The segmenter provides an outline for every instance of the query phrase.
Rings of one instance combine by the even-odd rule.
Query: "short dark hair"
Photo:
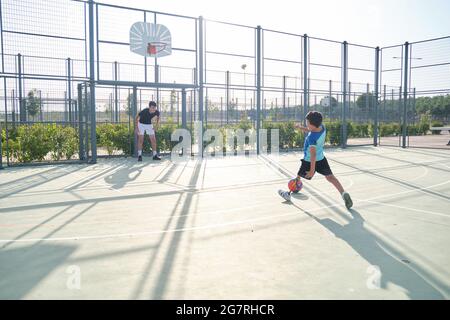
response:
[[[306,116],[306,118],[310,123],[316,127],[320,127],[320,126],[322,123],[323,118],[321,113],[317,111],[310,111]]]
[[[153,107],[151,106],[156,107],[157,107],[157,105],[155,101],[150,101],[149,103],[149,107]]]

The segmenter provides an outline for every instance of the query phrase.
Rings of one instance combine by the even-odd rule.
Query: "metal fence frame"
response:
[[[97,145],[95,129],[97,124],[95,103],[96,99],[96,86],[109,86],[114,90],[111,99],[112,121],[119,122],[119,103],[118,92],[119,88],[130,88],[136,93],[137,88],[155,88],[158,101],[161,89],[168,88],[180,90],[182,97],[181,119],[184,127],[187,122],[187,113],[186,90],[192,90],[194,94],[194,118],[205,123],[208,121],[208,90],[219,89],[224,91],[225,101],[221,101],[221,116],[225,107],[226,119],[228,124],[228,111],[231,104],[230,95],[231,90],[244,90],[244,96],[249,92],[253,95],[250,101],[252,121],[257,132],[257,154],[260,150],[259,131],[264,120],[265,92],[271,92],[281,95],[281,104],[286,116],[286,104],[290,109],[289,94],[300,95],[300,103],[294,106],[294,119],[303,120],[310,107],[311,94],[328,95],[331,109],[332,94],[336,95],[342,107],[340,118],[342,122],[341,137],[341,148],[347,148],[347,119],[349,115],[352,93],[355,101],[356,93],[372,93],[375,107],[372,121],[374,129],[373,140],[370,144],[375,146],[379,145],[379,117],[382,92],[386,97],[386,85],[383,81],[383,72],[401,72],[402,118],[402,136],[401,147],[407,147],[407,110],[411,95],[416,89],[411,87],[411,70],[410,55],[413,46],[420,43],[449,38],[445,37],[383,48],[367,46],[311,37],[306,34],[291,33],[232,23],[205,19],[201,17],[192,17],[101,3],[93,0],[66,0],[77,3],[83,7],[84,19],[82,25],[85,37],[81,38],[36,34],[31,36],[46,37],[76,41],[84,44],[84,60],[69,58],[36,57],[19,54],[4,53],[4,34],[9,33],[21,34],[22,32],[4,29],[3,22],[2,1],[0,1],[0,24],[2,72],[6,122],[8,117],[7,80],[14,79],[19,87],[18,94],[20,121],[27,121],[23,103],[23,84],[25,80],[63,81],[67,83],[68,120],[72,122],[72,114],[77,114],[76,110],[72,110],[73,101],[79,100],[80,86],[89,87],[89,119],[91,136],[89,140],[91,153],[90,157],[82,156],[84,146],[80,146],[80,162],[89,157],[89,163],[97,163]],[[100,44],[107,44],[128,46],[128,43],[117,42],[102,38],[99,34],[99,8],[107,8],[122,10],[130,10],[142,14],[143,21],[151,20],[156,23],[159,15],[189,20],[195,22],[195,49],[183,48],[173,48],[174,51],[187,52],[195,55],[195,66],[192,70],[192,81],[174,84],[161,82],[161,68],[156,57],[153,61],[154,71],[154,81],[150,83],[148,75],[149,59],[142,57],[143,63],[137,65],[145,68],[143,81],[129,81],[120,79],[120,66],[128,64],[115,61],[101,61],[100,56]],[[252,55],[209,50],[207,39],[208,25],[213,23],[235,28],[244,28],[253,32],[254,51]],[[240,75],[229,70],[220,70],[216,71],[208,69],[208,59],[209,55],[217,55],[249,59],[254,63],[254,73],[246,73],[244,68],[244,85],[231,83],[231,75]],[[298,41],[302,53],[295,60],[265,56],[265,44],[264,37],[266,33],[292,37]],[[341,47],[341,59],[340,66],[311,62],[310,47],[310,40],[326,42]],[[65,75],[27,73],[23,66],[28,58],[63,60],[67,69]],[[295,81],[294,89],[288,83],[293,77],[285,75],[275,75],[282,84],[278,86],[266,85],[265,65],[267,61],[293,65],[300,75]],[[375,62],[369,69],[359,68],[349,66],[349,47],[366,49]],[[311,79],[310,66],[340,69],[340,88],[333,90],[336,80]],[[383,70],[383,52],[394,47],[402,47],[401,68],[398,70]],[[373,80],[367,83],[367,92],[352,91],[352,83],[349,79],[349,70],[373,73]],[[111,64],[113,79],[105,79],[101,76],[103,64]],[[222,72],[224,83],[218,83],[209,80],[208,72]],[[15,59],[16,67],[14,72],[5,71],[5,58]],[[74,63],[84,65],[84,75],[73,74]],[[311,81],[324,81],[324,90],[311,87]],[[253,77],[253,83],[249,84],[245,80],[247,75]],[[78,98],[75,98],[74,84],[78,89]],[[0,151],[0,168],[3,168],[2,155]],[[135,107],[137,97],[134,96],[133,106]],[[247,98],[243,106],[247,111]],[[191,72],[188,67],[185,72]]]

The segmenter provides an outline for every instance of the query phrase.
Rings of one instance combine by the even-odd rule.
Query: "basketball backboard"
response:
[[[137,54],[148,57],[163,57],[171,54],[172,50],[171,39],[171,34],[168,28],[165,25],[142,22],[135,22],[130,29],[130,50]]]

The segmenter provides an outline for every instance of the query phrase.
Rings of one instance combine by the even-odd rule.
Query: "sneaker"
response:
[[[291,200],[291,197],[289,192],[281,190],[278,190],[278,193],[284,200],[289,201]]]
[[[141,162],[142,160],[142,156],[138,156],[138,162]]]
[[[153,160],[161,160],[161,159],[158,155],[154,155],[156,156],[153,156]]]
[[[349,194],[350,193],[344,192],[342,196],[345,202],[345,205],[347,209],[350,209],[353,205],[353,203]]]

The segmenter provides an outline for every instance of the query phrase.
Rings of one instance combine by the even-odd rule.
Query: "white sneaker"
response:
[[[284,191],[280,189],[279,191],[278,189],[278,193],[283,199],[287,201],[291,201],[291,197],[289,192],[285,191]]]

